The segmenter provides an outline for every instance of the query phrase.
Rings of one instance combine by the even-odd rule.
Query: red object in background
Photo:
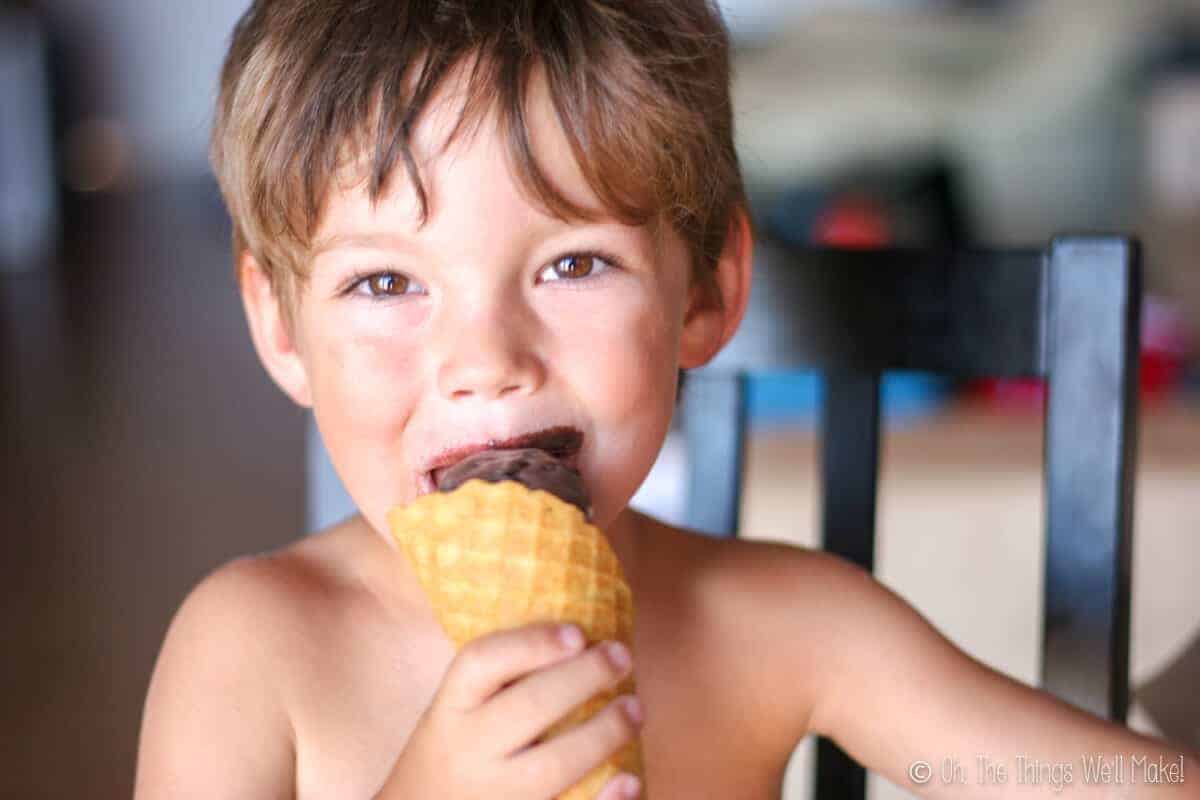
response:
[[[833,200],[828,208],[821,213],[814,223],[812,237],[816,244],[832,247],[854,249],[869,249],[883,247],[891,242],[892,232],[886,211],[878,203],[864,196],[847,195]]]
[[[1182,384],[1191,344],[1194,340],[1181,312],[1169,301],[1153,296],[1146,296],[1143,301],[1141,333],[1142,337],[1139,370],[1139,396],[1141,401],[1152,404],[1160,400]],[[1041,412],[1045,401],[1045,383],[1041,380],[989,380],[974,382],[969,392],[998,410],[1025,412]]]

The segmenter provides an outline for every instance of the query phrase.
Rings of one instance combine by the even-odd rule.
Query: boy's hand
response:
[[[636,735],[639,727],[623,710],[623,697],[615,700],[592,718],[544,743],[540,739],[547,729],[577,706],[619,682],[630,670],[616,667],[607,657],[604,643],[583,651],[582,635],[573,647],[560,638],[560,624],[537,623],[484,636],[463,645],[450,665],[429,707],[423,714],[376,800],[410,800],[432,796],[449,800],[473,800],[484,797],[499,800],[550,800],[571,787]],[[622,775],[609,781],[596,800],[614,800],[641,794],[621,794],[622,784],[631,777]]]

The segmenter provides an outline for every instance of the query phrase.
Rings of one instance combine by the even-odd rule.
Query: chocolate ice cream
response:
[[[531,489],[547,491],[581,509],[590,522],[592,511],[590,499],[579,472],[542,450],[534,448],[485,450],[468,457],[441,472],[438,481],[438,491],[450,492],[473,477],[490,482],[514,480]]]

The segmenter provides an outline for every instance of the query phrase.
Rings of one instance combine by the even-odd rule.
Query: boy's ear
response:
[[[679,366],[684,370],[701,366],[710,361],[733,336],[742,320],[748,302],[752,273],[753,237],[748,217],[744,209],[739,208],[734,214],[730,224],[730,229],[716,267],[713,283],[719,298],[713,296],[713,290],[696,283],[691,286],[681,337]]]
[[[242,300],[256,352],[274,382],[297,404],[310,409],[312,404],[307,370],[293,332],[289,328],[281,306],[282,300],[278,297],[264,271],[249,252],[245,252],[239,260],[238,267]]]

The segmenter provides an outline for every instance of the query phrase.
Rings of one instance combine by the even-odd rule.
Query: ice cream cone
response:
[[[634,609],[632,594],[616,557],[602,532],[587,521],[582,510],[549,492],[529,488],[512,479],[494,483],[472,478],[450,492],[432,492],[387,513],[391,534],[414,569],[445,632],[458,648],[484,634],[540,621],[575,622],[591,644],[616,638],[632,648]],[[640,741],[637,737],[558,798],[562,800],[593,800],[609,779],[622,770],[643,777]],[[596,714],[619,694],[635,691],[632,674],[615,687],[592,698],[549,729],[543,738],[548,739]]]

